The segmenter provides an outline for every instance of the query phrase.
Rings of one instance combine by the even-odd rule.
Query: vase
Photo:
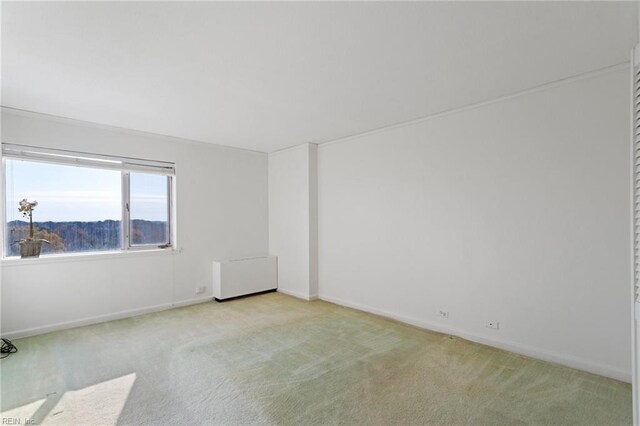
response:
[[[32,257],[38,258],[40,254],[42,244],[42,240],[31,240],[20,243],[20,250],[21,258],[25,258]]]

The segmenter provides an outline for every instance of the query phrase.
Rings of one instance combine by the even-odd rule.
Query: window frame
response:
[[[133,250],[165,249],[173,247],[173,195],[173,176],[169,175],[164,175],[167,179],[167,241],[162,244],[132,244],[130,232],[131,232],[130,195],[130,175],[131,171],[123,171],[121,176],[122,188],[122,213],[121,230],[122,250]],[[135,172],[138,173],[145,173],[143,172]]]
[[[0,252],[2,260],[8,260],[21,259],[20,256],[8,256],[9,237],[6,232],[7,222],[7,174],[7,160],[13,160],[72,166],[86,168],[95,168],[109,170],[119,169],[121,176],[121,230],[120,247],[112,250],[97,251],[78,251],[49,254],[44,254],[39,258],[64,258],[81,255],[111,255],[129,252],[160,251],[175,250],[175,164],[170,162],[121,157],[19,145],[2,143],[1,157],[2,161],[0,184],[5,195],[0,205],[0,219],[2,223],[0,234],[2,245]],[[130,231],[131,226],[130,207],[130,176],[131,172],[138,173],[157,174],[165,177],[167,182],[167,242],[162,244],[131,244]],[[101,163],[106,167],[100,167]],[[7,155],[7,151],[12,153]]]

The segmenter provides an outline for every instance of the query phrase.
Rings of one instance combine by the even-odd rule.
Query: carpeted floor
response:
[[[218,304],[214,302],[16,340],[19,352],[0,362],[3,418],[34,419],[36,423],[74,425],[125,424],[157,424],[402,425],[434,424],[461,425],[575,424],[580,425],[605,425],[632,424],[631,388],[628,384],[506,352],[323,302],[306,302],[274,293]]]

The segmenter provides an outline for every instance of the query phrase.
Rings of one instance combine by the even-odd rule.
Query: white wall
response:
[[[412,323],[617,378],[630,381],[629,229],[629,67],[618,67],[613,70],[442,116],[319,146],[318,163],[320,298],[399,318]],[[485,320],[500,321],[499,331],[484,327]],[[451,312],[448,320],[438,315],[439,309]]]
[[[71,121],[15,112],[4,109],[2,113],[2,141],[13,143],[176,162],[176,193],[177,245],[182,251],[157,253],[100,255],[61,259],[13,260],[2,261],[1,328],[3,336],[17,336],[143,312],[212,298],[211,259],[268,252],[268,217],[267,154],[222,147]],[[206,294],[195,295],[197,286],[207,286]]]
[[[270,154],[268,162],[269,166],[269,250],[270,254],[278,256],[278,291],[305,299],[317,298],[318,293],[317,264],[317,145],[307,143]]]

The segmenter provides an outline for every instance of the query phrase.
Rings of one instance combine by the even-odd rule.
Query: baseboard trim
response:
[[[457,329],[443,326],[439,324],[412,318],[399,314],[329,296],[320,295],[320,300],[351,308],[396,320],[408,324],[433,331],[456,336],[471,341],[505,350],[533,358],[562,365],[576,369],[630,383],[633,381],[631,373],[608,366],[573,357],[570,357],[528,346],[485,337]]]
[[[219,303],[223,303],[225,302],[232,301],[249,297],[265,294],[278,291],[277,290],[277,288],[272,288],[274,289],[270,289],[241,295],[225,298],[223,299],[215,297],[214,296],[214,300]]]
[[[109,321],[127,318],[150,313],[211,301],[213,297],[209,296],[207,297],[195,298],[169,303],[122,311],[74,320],[56,323],[44,326],[36,327],[3,333],[2,336],[9,339],[15,339],[33,336],[68,329]]]
[[[283,289],[279,287],[277,290],[277,292],[281,293],[301,299],[308,301],[316,300],[318,299],[318,295],[317,294],[313,295],[308,295],[300,292]]]
[[[333,297],[321,295],[305,295],[298,292],[277,288],[278,292],[301,299],[309,301],[317,299],[382,316],[422,328],[459,337],[468,340],[538,359],[559,364],[580,370],[626,382],[631,383],[631,373],[604,365],[573,357],[569,357],[528,346],[489,338],[427,321],[419,320],[402,315]],[[42,326],[2,333],[3,337],[15,339],[43,334],[88,325],[146,314],[211,301],[212,297],[207,296],[152,306],[128,310]]]

